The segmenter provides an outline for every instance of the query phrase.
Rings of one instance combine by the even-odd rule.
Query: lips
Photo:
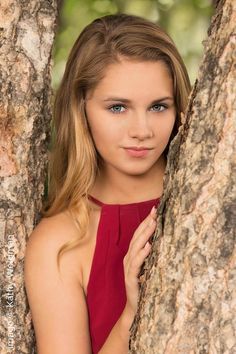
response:
[[[153,148],[148,147],[140,146],[142,147],[130,146],[129,147],[125,147],[125,149],[134,150],[139,151],[146,150],[150,150]]]
[[[130,147],[126,147],[124,148],[128,155],[134,157],[144,157],[148,154],[149,150],[152,150],[152,148],[146,147],[140,146],[142,147],[131,146]]]

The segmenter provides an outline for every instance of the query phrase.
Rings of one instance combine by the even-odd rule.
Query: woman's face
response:
[[[106,68],[105,76],[96,87],[92,94],[87,93],[85,108],[88,122],[96,148],[103,160],[106,171],[116,170],[125,174],[132,175],[139,175],[144,174],[153,169],[166,147],[175,122],[176,111],[174,103],[172,79],[165,64],[161,61],[151,62],[137,62],[124,59],[119,63],[111,64]]]

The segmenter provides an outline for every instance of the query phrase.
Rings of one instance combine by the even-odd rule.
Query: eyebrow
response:
[[[109,97],[103,100],[104,102],[111,101],[117,101],[122,102],[131,103],[131,100],[125,98],[117,97]],[[164,97],[158,98],[152,101],[151,104],[158,102],[165,101],[165,100],[169,100],[173,101],[174,100],[173,97],[169,96]]]

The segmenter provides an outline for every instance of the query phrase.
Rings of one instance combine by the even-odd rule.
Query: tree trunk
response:
[[[27,1],[19,0],[1,0],[0,9],[0,39],[1,43],[0,62],[0,114],[1,118],[0,153],[0,177],[1,181],[0,198],[0,215],[1,269],[0,275],[1,291],[1,336],[0,353],[35,353],[35,340],[29,307],[26,298],[23,275],[23,263],[26,241],[37,221],[43,198],[47,167],[47,147],[50,136],[51,104],[52,93],[50,87],[51,51],[54,38],[57,10],[56,0],[31,0]]]
[[[205,54],[199,72],[198,78],[193,89],[183,125],[171,146],[168,158],[163,197],[159,208],[158,225],[154,238],[152,252],[146,263],[142,280],[139,309],[131,330],[130,353],[147,354],[173,354],[236,353],[236,180],[236,113],[235,85],[236,79],[236,53],[235,46],[236,2],[231,0],[219,1],[209,31],[208,40],[204,42]]]

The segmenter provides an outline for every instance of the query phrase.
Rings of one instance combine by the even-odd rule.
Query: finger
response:
[[[150,222],[152,220],[150,219],[155,219],[156,217],[156,212],[157,210],[155,206],[153,206],[150,212],[146,218],[142,221],[137,229],[138,232],[142,232]]]
[[[146,257],[147,257],[151,250],[151,244],[148,242],[146,242],[145,246],[137,253],[136,257],[133,258],[130,262],[128,269],[127,275],[129,278],[133,278],[133,277],[137,278],[141,269],[141,267],[144,262]]]
[[[132,257],[133,253],[135,255],[138,251],[144,247],[146,243],[152,236],[155,230],[156,226],[156,220],[152,219],[149,222],[149,223],[140,235],[137,235],[137,236],[133,241],[129,248],[129,252]]]
[[[157,210],[155,206],[154,205],[149,214],[142,222],[136,230],[134,234],[131,242],[135,240],[146,228],[149,224],[150,224],[151,220],[155,220],[156,218],[156,212]]]

